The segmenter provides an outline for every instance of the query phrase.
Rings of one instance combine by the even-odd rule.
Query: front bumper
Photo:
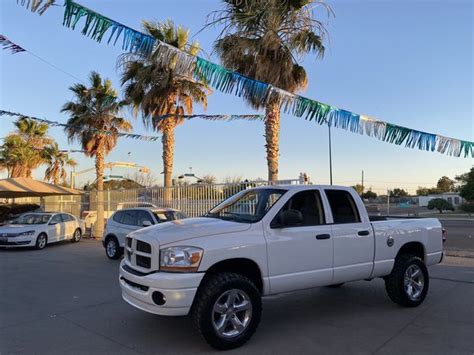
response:
[[[21,236],[19,237],[0,237],[0,247],[27,247],[34,246],[36,242],[36,235],[35,237],[27,236]]]
[[[150,313],[167,316],[183,316],[188,314],[193,302],[198,287],[205,273],[174,273],[158,272],[141,276],[135,273],[128,271],[124,268],[125,260],[122,260],[120,267],[120,275],[119,280],[122,291],[122,298],[131,305],[139,309]],[[162,305],[157,305],[153,300],[152,296],[154,292],[161,292],[167,301]]]

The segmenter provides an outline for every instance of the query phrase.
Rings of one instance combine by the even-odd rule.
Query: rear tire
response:
[[[36,249],[40,250],[44,249],[47,244],[47,237],[45,233],[41,233],[37,238],[36,240],[35,247]]]
[[[105,247],[105,251],[108,258],[114,260],[116,260],[120,258],[122,254],[122,251],[116,238],[114,237],[109,237],[106,241]]]
[[[260,321],[262,309],[260,292],[251,280],[239,274],[225,272],[206,276],[198,290],[191,312],[194,325],[197,330],[209,345],[218,350],[226,350],[240,347],[250,339],[256,330]]]
[[[390,275],[385,278],[385,288],[390,299],[394,302],[402,306],[409,307],[415,307],[421,304],[424,300],[427,294],[429,287],[429,275],[425,264],[420,258],[409,254],[401,255],[396,258],[394,267]]]
[[[78,228],[77,228],[74,233],[72,238],[71,242],[76,243],[80,241],[82,237],[82,233],[80,229]]]

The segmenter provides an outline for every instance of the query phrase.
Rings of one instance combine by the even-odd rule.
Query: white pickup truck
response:
[[[321,286],[339,286],[346,282],[384,277],[387,293],[391,300],[403,306],[414,307],[422,303],[428,291],[429,281],[427,266],[439,263],[443,256],[442,227],[437,219],[392,219],[371,222],[360,198],[352,188],[332,186],[291,185],[261,187],[242,191],[213,208],[206,216],[169,222],[145,228],[127,235],[125,255],[120,267],[120,278],[123,300],[143,311],[166,316],[183,316],[191,313],[194,324],[207,342],[216,349],[231,349],[242,345],[253,335],[260,321],[262,309],[261,297],[269,295]]]

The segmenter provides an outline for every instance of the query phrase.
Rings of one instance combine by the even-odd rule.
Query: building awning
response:
[[[28,178],[9,178],[0,180],[0,198],[11,198],[34,197],[54,196],[65,195],[79,195],[83,193],[77,190],[57,185],[55,185],[32,179]]]

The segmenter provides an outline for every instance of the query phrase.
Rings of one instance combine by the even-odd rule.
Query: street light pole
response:
[[[329,162],[330,180],[330,185],[333,185],[332,165],[332,152],[331,133],[331,129],[329,121],[328,123],[328,133],[329,155]]]

